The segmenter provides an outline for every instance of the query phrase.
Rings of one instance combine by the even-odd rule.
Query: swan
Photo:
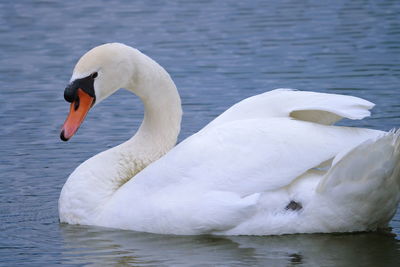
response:
[[[125,88],[139,97],[144,105],[144,119],[134,136],[125,142],[91,157],[75,169],[62,188],[59,200],[59,217],[61,223],[91,225],[163,234],[190,235],[208,234],[223,235],[267,235],[369,231],[385,228],[395,213],[400,197],[400,130],[385,132],[377,130],[338,126],[333,124],[343,118],[357,120],[369,116],[373,103],[360,98],[350,96],[283,89],[278,89],[248,98],[234,105],[192,136],[175,146],[180,129],[182,112],[179,94],[169,74],[158,64],[135,48],[119,43],[110,43],[95,47],[82,56],[76,65],[69,83],[64,92],[64,99],[71,103],[69,114],[61,130],[61,139],[66,141],[74,135],[90,109],[120,88]]]

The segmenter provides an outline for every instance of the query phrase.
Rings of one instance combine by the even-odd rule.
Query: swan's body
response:
[[[93,78],[96,101],[100,101],[121,87],[131,90],[141,98],[145,107],[145,118],[136,135],[123,144],[94,156],[82,164],[71,174],[63,188],[59,202],[60,221],[69,223],[95,225],[156,233],[189,234],[241,234],[262,235],[296,233],[370,231],[386,226],[396,211],[400,196],[400,143],[399,132],[386,133],[375,130],[333,126],[340,118],[361,119],[368,116],[373,104],[362,99],[348,96],[296,91],[285,89],[275,90],[243,100],[222,114],[203,129],[174,147],[180,127],[181,113],[180,100],[175,85],[162,67],[135,49],[119,44],[106,44],[90,51],[77,63],[71,82],[96,72],[97,78]]]

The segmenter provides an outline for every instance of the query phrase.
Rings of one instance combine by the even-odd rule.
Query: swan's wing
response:
[[[231,229],[253,215],[258,209],[258,200],[263,192],[277,192],[294,181],[298,177],[310,169],[338,155],[340,151],[356,146],[365,140],[380,135],[379,131],[324,125],[285,118],[279,119],[275,118],[234,121],[204,130],[188,138],[157,161],[151,164],[120,188],[108,203],[107,218],[119,218],[114,221],[108,220],[98,225],[161,233],[198,234]]]
[[[249,120],[234,121],[204,130],[190,137],[173,149],[166,155],[146,168],[133,179],[139,183],[143,183],[151,190],[171,185],[190,184],[209,190],[218,190],[238,193],[239,195],[244,196],[259,192],[271,191],[288,185],[296,178],[308,170],[317,166],[323,162],[333,158],[343,150],[347,150],[370,138],[380,135],[379,131],[345,127],[329,126],[289,119],[255,119]]]
[[[234,227],[256,212],[258,200],[262,193],[280,190],[291,183],[299,176],[311,169],[370,138],[378,136],[382,133],[378,131],[323,125],[332,123],[343,117],[359,119],[369,115],[369,110],[374,105],[367,101],[353,97],[286,90],[276,90],[241,101],[224,113],[199,132],[185,140],[160,159],[150,165],[119,189],[108,203],[108,217],[119,218],[113,223],[109,221],[99,225],[162,233],[193,234],[219,230],[223,231]],[[128,208],[131,203],[135,206]]]
[[[210,123],[206,128],[237,120],[263,118],[287,118],[291,117],[296,119],[330,125],[343,118],[356,119],[361,119],[370,115],[369,111],[375,104],[357,97],[343,95],[320,93],[304,91],[299,91],[291,89],[277,89],[248,98],[241,101],[234,105]]]
[[[243,100],[229,109],[199,132],[185,140],[160,159],[149,166],[132,180],[143,182],[149,188],[168,186],[169,184],[193,182],[200,186],[208,186],[213,190],[222,190],[239,193],[244,195],[276,189],[289,184],[294,179],[303,173],[325,161],[331,159],[344,150],[349,149],[367,139],[379,135],[379,131],[329,126],[325,125],[344,117],[352,119],[360,119],[371,114],[368,110],[373,107],[372,103],[359,98],[348,96],[298,91],[287,89],[278,89]]]
[[[381,135],[379,131],[324,125],[287,118],[274,118],[270,119],[253,119],[234,121],[206,129],[186,139],[157,161],[151,164],[121,187],[108,202],[103,214],[105,220],[100,219],[98,225],[158,233],[197,234],[228,230],[238,225],[258,211],[259,198],[266,192],[277,192],[290,184],[302,174],[328,160],[333,158],[341,152],[355,146],[368,139]]]

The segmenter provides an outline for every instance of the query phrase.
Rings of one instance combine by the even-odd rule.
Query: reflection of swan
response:
[[[386,226],[396,209],[399,199],[399,174],[400,148],[399,133],[385,133],[374,130],[340,127],[330,125],[344,117],[357,120],[367,116],[373,104],[355,97],[288,90],[276,90],[246,99],[232,107],[199,132],[173,148],[180,130],[181,112],[180,99],[174,83],[164,69],[152,60],[135,49],[121,44],[107,44],[93,49],[83,56],[75,67],[71,82],[65,91],[65,99],[71,103],[70,113],[63,127],[61,138],[66,141],[75,133],[91,106],[109,96],[119,88],[127,88],[140,97],[145,107],[144,121],[135,136],[126,142],[87,160],[72,173],[62,190],[59,203],[60,218],[62,222],[95,225],[159,233],[190,234],[214,233],[219,234],[253,234],[258,235],[292,233],[364,231]]]
[[[82,226],[62,225],[61,230],[65,245],[63,259],[70,264],[88,264],[110,266],[121,264],[140,266],[261,266],[289,266],[301,263],[305,266],[398,266],[399,260],[398,252],[400,244],[391,236],[376,233],[360,234],[322,235],[291,235],[260,237],[239,236],[235,237],[209,236],[170,236],[150,234],[119,230]]]

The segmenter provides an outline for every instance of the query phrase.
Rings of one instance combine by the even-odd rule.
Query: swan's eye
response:
[[[93,73],[89,76],[93,79],[94,79],[98,76],[98,72],[95,72]]]

